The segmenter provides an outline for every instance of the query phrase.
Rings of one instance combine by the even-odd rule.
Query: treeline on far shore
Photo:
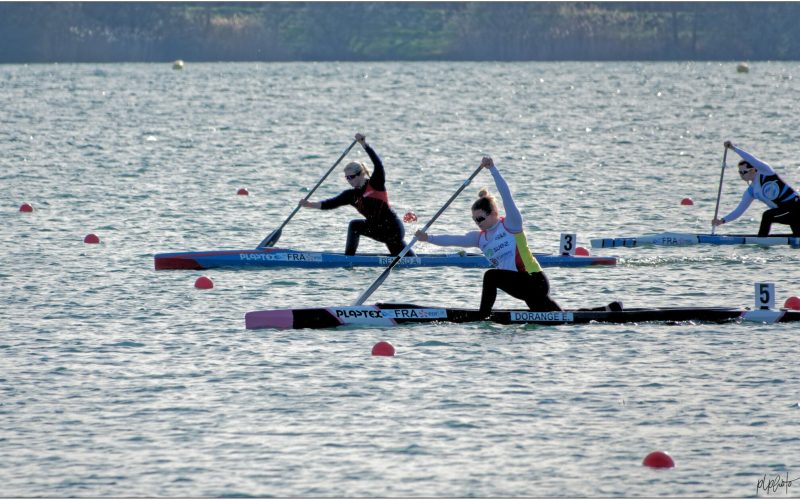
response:
[[[430,60],[793,60],[800,59],[800,3],[786,2],[7,2],[0,2],[0,63],[154,61],[333,61]]]

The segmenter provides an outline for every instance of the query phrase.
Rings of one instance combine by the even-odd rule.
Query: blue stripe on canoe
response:
[[[608,248],[625,247],[629,248],[652,245],[661,246],[683,246],[699,244],[724,245],[742,245],[749,244],[765,246],[778,246],[787,245],[793,248],[800,248],[800,237],[789,235],[772,235],[765,237],[759,237],[755,235],[723,235],[680,233],[660,233],[630,237],[606,238],[591,239],[591,247],[596,248]]]
[[[359,267],[387,267],[395,257],[383,254],[359,254],[352,256],[336,253],[304,251],[285,249],[266,248],[258,249],[164,253],[154,255],[156,269],[206,269],[223,267],[228,268],[265,268],[288,267],[313,268]],[[413,257],[403,257],[396,267],[439,267],[446,266],[470,268],[489,268],[490,264],[482,254],[467,253],[463,254],[419,254]],[[617,257],[573,256],[562,256],[550,254],[534,254],[543,267],[583,267],[601,265],[616,265]]]

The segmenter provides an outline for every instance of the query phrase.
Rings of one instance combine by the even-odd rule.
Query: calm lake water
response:
[[[492,155],[514,191],[534,252],[556,251],[560,232],[577,232],[579,245],[589,247],[589,239],[669,231],[708,232],[716,205],[724,140],[729,139],[772,164],[793,185],[800,188],[800,64],[754,62],[746,75],[730,63],[251,63],[247,64],[190,64],[181,72],[166,64],[0,65],[0,197],[3,207],[0,234],[0,480],[3,496],[48,497],[124,496],[431,497],[641,497],[800,496],[800,481],[774,491],[758,490],[760,478],[800,478],[800,351],[797,325],[608,325],[533,327],[480,324],[304,331],[247,331],[243,315],[251,310],[349,304],[378,277],[382,269],[154,271],[153,253],[171,251],[253,248],[285,218],[360,131],[385,161],[391,200],[399,214],[414,209],[422,227],[487,155]],[[593,250],[622,258],[617,268],[547,269],[554,298],[565,308],[601,305],[618,298],[628,306],[752,306],[754,282],[774,282],[778,304],[800,292],[800,251],[787,248],[713,247]],[[478,306],[482,269],[397,269],[368,300]],[[285,227],[279,245],[296,249],[343,251],[347,223],[358,214],[349,207],[330,212],[303,210]],[[435,224],[432,233],[470,230],[469,205],[491,177],[483,172]],[[734,208],[745,186],[731,169],[724,178],[720,214]],[[755,203],[745,217],[719,232],[755,233],[764,207]],[[677,468],[655,471],[640,464],[652,450],[668,450]],[[312,198],[330,197],[347,187],[338,169]],[[394,358],[371,357],[371,348],[378,340],[390,340],[399,352]],[[215,281],[212,291],[192,287],[201,274]],[[501,294],[496,306],[520,308],[523,304]],[[383,246],[364,238],[360,251],[382,251]],[[100,236],[99,246],[82,243],[88,232]],[[23,201],[34,205],[33,213],[17,212]],[[358,146],[348,157],[366,159]]]

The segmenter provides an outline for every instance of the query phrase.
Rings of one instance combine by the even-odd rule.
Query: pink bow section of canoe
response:
[[[245,316],[246,329],[270,328],[285,329],[293,329],[294,319],[292,310],[267,310],[265,311],[259,311],[247,312]]]

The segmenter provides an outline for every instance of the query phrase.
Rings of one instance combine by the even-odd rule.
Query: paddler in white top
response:
[[[415,234],[418,240],[440,246],[479,247],[494,267],[484,274],[481,301],[478,313],[480,320],[489,317],[496,298],[498,288],[518,299],[525,301],[530,310],[539,312],[562,311],[561,307],[549,297],[549,282],[537,260],[530,251],[524,231],[522,215],[515,204],[508,185],[490,157],[484,157],[480,165],[490,171],[500,194],[506,211],[505,218],[499,215],[495,198],[490,195],[487,188],[480,189],[479,198],[472,204],[472,217],[480,230],[469,232],[463,235],[432,235],[418,230]],[[596,310],[621,310],[621,303],[615,302],[607,306]]]
[[[738,164],[739,175],[744,181],[749,183],[738,206],[730,213],[720,218],[713,219],[712,224],[716,226],[730,222],[740,217],[749,207],[754,199],[762,201],[770,208],[763,213],[758,236],[765,237],[769,235],[772,223],[785,224],[791,226],[793,236],[800,236],[800,197],[797,192],[780,177],[776,173],[771,166],[745,151],[737,147],[729,141],[725,141],[724,146],[736,152],[742,159]]]

